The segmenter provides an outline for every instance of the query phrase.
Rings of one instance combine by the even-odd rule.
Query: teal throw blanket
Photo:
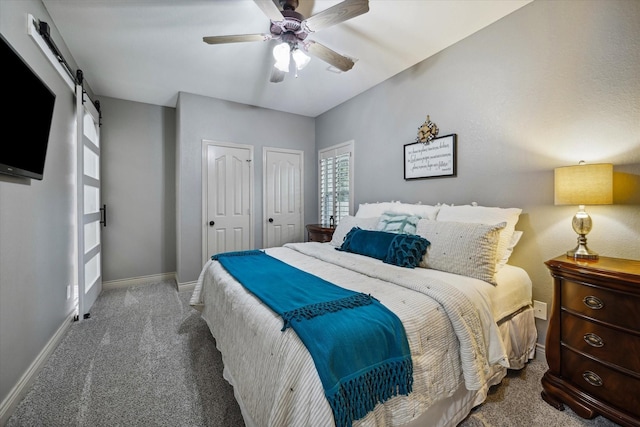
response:
[[[345,289],[274,258],[259,250],[224,253],[212,256],[243,286],[283,318],[283,331],[290,327],[295,331],[310,353],[319,375],[337,427],[351,426],[352,422],[363,417],[379,403],[397,395],[408,395],[412,390],[413,368],[404,327],[396,315],[371,296]]]

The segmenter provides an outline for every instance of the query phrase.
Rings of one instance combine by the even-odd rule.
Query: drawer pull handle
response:
[[[588,344],[593,347],[602,347],[604,346],[604,342],[602,338],[597,335],[593,333],[588,333],[584,335],[584,341]]]
[[[585,371],[582,375],[585,381],[592,385],[593,386],[599,387],[603,385],[603,382],[601,378],[595,373],[591,371]]]
[[[592,309],[598,310],[603,308],[604,307],[604,303],[598,298],[594,296],[585,296],[583,300],[584,304],[588,307]]]

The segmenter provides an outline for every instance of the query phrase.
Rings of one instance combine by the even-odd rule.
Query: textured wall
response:
[[[512,263],[524,267],[534,280],[534,298],[551,303],[552,283],[543,262],[575,246],[576,236],[571,227],[571,219],[578,207],[553,205],[553,168],[583,161],[592,162],[612,162],[615,166],[615,205],[589,207],[595,226],[589,237],[589,246],[603,255],[640,259],[640,60],[640,1],[535,1],[432,57],[324,114],[316,119],[316,140],[319,148],[351,139],[355,139],[355,203],[389,200],[412,202],[466,204],[475,201],[484,206],[518,207],[524,209],[516,229],[524,231],[524,235],[512,258]],[[458,177],[408,181],[403,180],[403,144],[412,142],[427,113],[440,128],[440,135],[458,134]],[[546,322],[538,321],[540,342],[544,341]]]
[[[202,268],[202,232],[204,225],[202,218],[201,175],[202,139],[254,146],[254,199],[255,209],[254,230],[256,247],[262,247],[263,225],[262,195],[263,185],[262,180],[263,172],[262,167],[263,147],[272,147],[304,150],[305,223],[317,216],[315,150],[315,131],[313,118],[286,113],[185,93],[180,93],[177,110],[177,270],[180,284],[195,281]]]
[[[39,181],[0,175],[0,405],[12,389],[73,310],[72,300],[66,298],[66,286],[75,284],[74,261],[74,248],[75,192],[74,185],[75,151],[73,143],[75,136],[75,96],[26,31],[27,13],[40,19],[50,20],[40,1],[2,1],[0,3],[0,32],[56,95],[56,99],[43,180]],[[1,144],[28,144],[29,129],[5,129]],[[52,35],[59,41],[59,33],[52,27]],[[68,56],[61,43],[64,54]]]
[[[107,206],[107,227],[102,229],[103,245],[103,281],[126,279],[176,272],[175,177],[175,109],[171,108],[101,97],[103,124],[101,130],[102,200]]]

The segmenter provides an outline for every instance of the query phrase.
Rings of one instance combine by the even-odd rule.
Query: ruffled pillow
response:
[[[414,235],[399,234],[391,241],[387,255],[383,262],[406,268],[414,268],[418,266],[422,260],[430,243],[427,239]]]
[[[393,233],[364,230],[354,226],[346,235],[343,243],[337,250],[359,254],[381,260],[385,259],[390,245],[393,239],[396,235]]]
[[[419,264],[423,257],[429,244],[429,241],[419,236],[393,233],[381,231],[364,230],[355,227],[346,235],[342,245],[336,248],[336,250],[359,254],[381,260],[385,263],[396,265],[401,267],[414,268]]]

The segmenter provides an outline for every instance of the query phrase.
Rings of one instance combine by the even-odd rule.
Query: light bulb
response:
[[[275,67],[281,71],[285,72],[289,72],[290,56],[290,46],[286,43],[282,43],[275,46],[273,50],[273,55],[276,60]]]
[[[292,54],[294,61],[295,61],[297,70],[302,70],[310,61],[310,57],[304,53],[304,52],[297,48],[293,50]]]

